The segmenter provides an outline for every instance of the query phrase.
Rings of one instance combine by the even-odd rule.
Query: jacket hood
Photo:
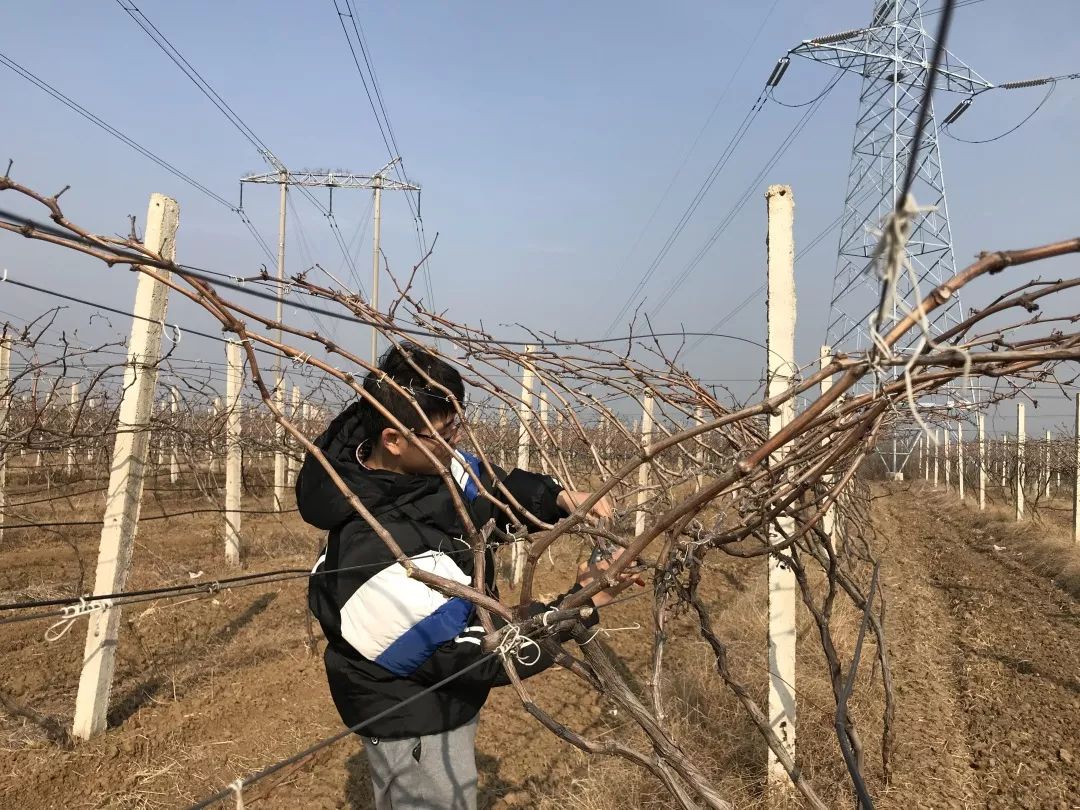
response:
[[[376,516],[384,515],[421,499],[436,495],[442,487],[442,480],[436,475],[409,475],[364,469],[356,459],[356,449],[366,438],[360,415],[360,402],[354,402],[336,417],[314,443],[364,506]],[[322,530],[333,530],[355,516],[355,511],[318,459],[307,453],[295,484],[296,500],[301,517],[308,523]]]

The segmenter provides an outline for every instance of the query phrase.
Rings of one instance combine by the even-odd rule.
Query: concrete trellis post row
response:
[[[942,445],[941,430],[938,428],[934,428],[934,489],[937,489],[937,469],[941,460],[942,454]]]
[[[640,535],[645,531],[646,519],[644,508],[649,499],[648,487],[650,482],[650,472],[651,464],[647,461],[638,468],[638,483],[639,489],[636,500],[635,527],[635,537]],[[643,406],[643,415],[641,425],[641,443],[642,449],[647,448],[651,442],[654,420],[655,401],[653,396],[648,394],[644,397]]]
[[[949,447],[950,449],[949,430],[950,429],[946,428],[942,430],[943,445],[942,449],[943,457],[944,486],[947,491],[951,485],[951,469]]]
[[[11,339],[7,336],[6,329],[0,329],[0,435],[6,436],[8,432],[8,420],[12,398],[7,389],[11,381],[10,360]],[[7,454],[4,446],[0,445],[0,544],[3,541],[6,499],[5,491],[6,481]]]
[[[1044,461],[1044,471],[1043,475],[1044,489],[1044,496],[1048,499],[1051,494],[1051,455],[1052,433],[1048,429],[1045,434]]]
[[[299,464],[298,453],[301,451],[294,441],[290,439],[291,450],[287,457],[286,482],[286,486],[290,491],[295,484],[299,468]],[[295,423],[299,421],[301,416],[300,395],[300,390],[298,386],[294,384],[291,390],[291,420]]]
[[[549,405],[546,391],[542,379],[538,396],[539,404],[539,424],[537,434],[539,444],[541,469],[546,474],[550,474],[553,472],[549,467],[547,457],[545,451],[549,443],[547,439],[547,435],[549,426]]]
[[[700,489],[704,483],[704,479],[703,470],[706,463],[706,457],[705,438],[703,434],[698,440],[701,444],[698,448],[696,454],[696,459],[698,466],[698,470],[695,479],[697,488]],[[694,412],[694,425],[702,425],[704,421],[704,411],[699,405]]]
[[[531,355],[535,350],[535,346],[526,346],[525,357],[526,361],[522,371],[522,385],[520,401],[518,407],[519,428],[518,433],[517,466],[525,471],[530,468],[531,452],[531,442],[528,427],[532,415],[533,393],[535,373],[529,361]],[[519,583],[523,574],[526,557],[524,541],[516,541],[511,546],[512,561],[511,584],[515,586]]]
[[[1073,464],[1072,471],[1072,496],[1073,500],[1072,519],[1072,525],[1074,543],[1080,543],[1080,393],[1076,393],[1074,403],[1074,429],[1072,458]]]
[[[242,348],[239,343],[230,341],[226,345],[226,417],[225,512],[224,541],[226,561],[233,565],[240,565],[240,545],[242,466],[241,427],[241,394],[244,380]]]
[[[985,510],[986,500],[987,467],[985,437],[985,414],[980,411],[977,415],[977,440],[978,444],[977,448],[978,462],[978,501],[980,510]]]
[[[172,429],[169,441],[169,455],[170,483],[175,484],[179,481],[178,435],[177,429],[179,410],[179,393],[176,387],[172,386],[170,389],[170,410],[172,425]]]
[[[836,503],[828,507],[822,519],[822,530],[828,538],[834,552],[837,548],[836,537]],[[822,345],[819,350],[819,365],[823,370],[832,361],[832,348],[828,345]],[[831,374],[823,378],[819,386],[820,397],[826,395],[833,385],[833,378]],[[835,482],[835,476],[830,473],[822,476],[822,485],[829,490]],[[828,443],[829,439],[824,440]]]
[[[211,442],[208,472],[212,475],[216,475],[219,470],[219,448],[216,442]],[[220,397],[214,397],[213,404],[211,410],[211,415],[215,423],[222,410],[222,403]]]
[[[794,203],[790,187],[773,185],[766,192],[768,216],[767,245],[767,342],[766,357],[768,396],[772,397],[789,388],[797,371],[794,361],[794,335],[796,316],[793,225]],[[790,756],[794,759],[796,736],[796,685],[795,676],[797,584],[794,573],[781,555],[775,553],[768,556],[768,635],[767,646],[769,677],[768,722]],[[769,748],[767,766],[767,785],[772,798],[789,794],[793,787],[785,769],[773,751]],[[769,435],[777,435],[794,416],[794,403],[788,399],[768,421]],[[794,518],[786,514],[777,519],[778,527],[770,527],[770,544],[780,543],[783,534],[791,534],[794,528]],[[781,448],[769,458],[770,465],[782,462],[787,448]]]
[[[123,385],[94,587],[94,594],[113,593],[124,590],[136,534],[150,438],[149,431],[161,352],[161,339],[167,301],[167,286],[146,273],[140,273],[138,277]],[[97,602],[101,607],[91,612],[74,715],[73,734],[85,739],[104,731],[114,669],[121,609]],[[174,259],[179,210],[176,201],[155,193],[150,199],[144,245],[167,260]]]
[[[65,468],[68,476],[74,475],[75,463],[76,453],[75,444],[76,420],[78,408],[79,394],[79,385],[78,381],[73,381],[70,386],[69,405],[69,425],[72,434],[66,451],[66,459]]]
[[[287,495],[286,472],[285,435],[284,428],[275,420],[273,424],[274,449],[273,456],[273,491],[272,502],[274,511],[279,512],[284,511]],[[273,393],[273,399],[278,412],[283,414],[285,410],[284,377],[279,373],[276,387]]]
[[[1001,442],[1001,457],[1000,484],[1002,491],[1002,496],[1007,497],[1006,489],[1008,484],[1008,441],[1006,437],[1002,437]]]
[[[957,469],[958,491],[959,498],[962,502],[965,497],[964,464],[963,425],[963,421],[958,421],[957,426]]]
[[[1019,521],[1023,518],[1025,506],[1024,500],[1025,466],[1025,447],[1026,443],[1025,408],[1024,403],[1017,403],[1016,443],[1015,480],[1015,520]]]

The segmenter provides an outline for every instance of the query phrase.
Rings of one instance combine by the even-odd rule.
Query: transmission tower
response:
[[[789,65],[790,56],[798,56],[863,76],[846,192],[826,340],[835,353],[865,353],[872,345],[870,319],[880,304],[881,281],[873,269],[882,224],[896,208],[913,150],[918,154],[911,192],[920,209],[912,221],[906,251],[915,281],[905,273],[897,280],[896,303],[877,327],[882,334],[926,293],[956,272],[936,120],[932,106],[918,148],[914,142],[916,124],[929,74],[929,55],[936,43],[924,28],[920,0],[875,0],[869,26],[803,41],[778,63],[768,84],[775,88]],[[946,124],[960,115],[975,96],[995,86],[946,50],[935,81],[935,90],[966,94],[968,98],[947,117]],[[931,314],[930,337],[941,334],[962,320],[963,310],[959,294]],[[929,407],[962,408],[974,405],[958,386],[927,402]],[[902,451],[882,458],[895,476],[901,473],[914,441],[914,431],[908,441],[902,441]],[[921,336],[913,330],[893,350],[909,353]],[[1033,86],[1030,81],[1011,86]],[[862,391],[875,384],[868,380]]]
[[[362,175],[344,171],[332,172],[311,171],[291,172],[271,153],[264,150],[263,156],[276,169],[272,172],[251,174],[241,178],[241,190],[244,183],[279,185],[279,230],[277,263],[276,322],[282,324],[285,289],[285,246],[288,188],[293,185],[302,189],[321,187],[330,188],[331,213],[334,188],[372,190],[374,194],[373,245],[371,307],[378,309],[378,299],[380,268],[381,193],[383,189],[393,190],[420,191],[419,186],[389,179],[388,173],[400,158],[395,158],[374,175]],[[279,512],[285,508],[286,492],[286,464],[284,452],[280,449],[275,449],[273,508]],[[274,396],[279,408],[284,406],[284,376],[282,366],[282,354],[275,355],[274,368],[275,381]],[[371,324],[371,355],[373,366],[377,361],[378,333],[376,326]],[[276,443],[281,447],[284,439],[284,428],[278,423],[275,428]],[[278,343],[282,343],[282,331],[279,327],[276,334]]]

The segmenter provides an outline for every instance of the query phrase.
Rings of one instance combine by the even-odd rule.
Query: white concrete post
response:
[[[519,427],[518,431],[517,468],[528,471],[530,465],[531,445],[528,424],[532,416],[534,372],[529,361],[530,356],[536,348],[528,345],[525,352],[525,364],[522,370],[522,385],[520,401],[518,407]],[[512,543],[512,560],[511,585],[517,586],[523,574],[526,557],[525,540]]]
[[[167,301],[167,287],[146,273],[138,274],[127,362],[125,369],[95,581],[94,594],[121,592],[124,588],[136,535],[149,441],[149,430],[161,350],[161,336]],[[114,668],[120,617],[120,607],[107,607],[90,614],[73,724],[73,735],[86,739],[105,730],[108,704]],[[153,194],[150,199],[144,245],[170,262],[174,258],[179,209],[175,201],[160,194]],[[158,269],[156,273],[167,278],[169,272]]]
[[[500,462],[505,467],[509,468],[511,464],[510,441],[510,436],[508,428],[509,422],[509,408],[505,405],[499,405],[498,432],[498,440],[497,445],[502,449]]]
[[[243,361],[240,343],[231,341],[226,344],[227,367],[226,372],[226,412],[225,523],[224,532],[226,561],[233,565],[240,565],[240,546],[242,463],[241,436],[241,393],[243,386]]]
[[[957,427],[957,468],[958,490],[959,498],[962,502],[965,497],[964,464],[963,431],[963,422],[958,420]]]
[[[298,459],[294,453],[290,452],[287,458],[287,467],[286,484],[287,488],[291,490],[295,483],[299,467],[299,463]],[[300,397],[300,390],[298,386],[294,384],[291,391],[291,418],[294,424],[298,422],[298,418],[301,414]],[[298,444],[293,450],[299,450]]]
[[[1017,403],[1016,448],[1015,483],[1015,520],[1020,521],[1024,515],[1024,503],[1025,461],[1025,447],[1026,443],[1025,408],[1024,403]]]
[[[285,435],[284,428],[275,420],[273,425],[274,447],[274,457],[273,510],[279,512],[284,510],[287,492],[286,485],[286,456],[284,450]],[[278,384],[273,393],[274,403],[279,413],[284,413],[285,402],[284,389],[284,377],[281,377]]]
[[[1045,434],[1045,451],[1044,474],[1045,478],[1044,489],[1044,497],[1049,498],[1051,494],[1051,449],[1052,433],[1048,429]]]
[[[638,483],[639,489],[636,499],[635,528],[635,537],[640,536],[645,530],[646,517],[645,508],[650,496],[647,490],[650,480],[650,473],[651,463],[647,462],[638,467]],[[655,400],[652,395],[647,394],[644,398],[641,434],[641,444],[643,449],[648,447],[651,442],[653,429]]]
[[[1074,412],[1073,467],[1073,486],[1072,490],[1073,504],[1073,535],[1074,543],[1080,543],[1080,393],[1076,393],[1074,404]]]
[[[209,472],[216,475],[219,470],[219,456],[220,450],[218,444],[212,444],[210,449]],[[221,413],[222,407],[222,402],[220,397],[215,397],[213,401],[212,412],[212,417],[216,420]]]
[[[826,511],[822,520],[822,530],[829,539],[830,544],[834,552],[836,548],[836,539],[834,535],[836,520],[836,506],[834,502]],[[832,347],[828,345],[821,345],[819,351],[819,364],[821,369],[827,367],[831,361],[831,355]],[[825,396],[833,384],[833,376],[831,374],[822,379],[819,389],[820,396]],[[826,489],[831,489],[835,481],[835,476],[829,472],[822,476],[822,482]],[[825,444],[829,444],[830,439],[826,439]]]
[[[178,441],[177,423],[179,411],[179,394],[176,386],[170,387],[170,412],[172,420],[172,430],[169,439],[169,456],[170,482],[175,485],[179,479],[179,461],[177,449]]]
[[[794,362],[794,333],[796,317],[796,303],[794,279],[793,196],[790,187],[772,185],[766,192],[768,216],[767,255],[768,259],[767,342],[768,396],[773,397],[791,386],[796,369]],[[769,677],[768,721],[789,755],[795,757],[796,707],[795,679],[797,583],[793,572],[778,553],[768,557],[768,649]],[[772,792],[790,793],[792,785],[784,768],[770,748],[768,755],[768,785]],[[794,417],[794,403],[789,400],[768,418],[770,435],[776,435]],[[794,528],[794,519],[786,514],[777,520],[778,527],[770,527],[769,539],[771,544],[781,542],[783,534],[791,534]],[[770,456],[769,464],[782,462],[787,448],[782,448]]]
[[[549,425],[549,406],[546,389],[541,382],[539,390],[539,423],[538,438],[541,448],[548,446],[547,438]],[[551,474],[547,460],[542,452],[540,455],[542,471],[546,474]]]
[[[11,378],[10,365],[10,355],[11,341],[4,330],[0,330],[0,435],[6,437],[8,433],[7,423],[10,411],[11,394],[7,391]],[[0,446],[0,544],[3,540],[5,517],[6,497],[5,493],[6,480],[7,453],[4,446]]]
[[[66,451],[66,461],[65,468],[68,475],[70,476],[74,473],[76,452],[74,434],[77,426],[75,422],[78,405],[79,393],[79,385],[78,381],[71,382],[69,401],[69,424],[72,435]]]
[[[978,501],[980,510],[985,510],[986,500],[987,469],[986,464],[985,427],[985,415],[981,410],[977,415],[977,436],[978,446],[977,450],[978,458]]]
[[[938,488],[939,478],[939,470],[941,451],[940,429],[934,429],[934,447],[933,470],[933,484],[934,488]]]
[[[696,477],[696,485],[698,489],[702,488],[704,481],[703,469],[706,462],[706,450],[704,445],[705,439],[704,434],[699,434],[698,440],[702,444],[697,448],[696,459],[698,466]],[[701,425],[704,420],[704,412],[702,406],[696,406],[694,413],[694,420],[695,426]]]
[[[1001,440],[1001,451],[1002,455],[1000,477],[1003,499],[1007,497],[1008,473],[1008,442],[1007,437],[1003,436]]]
[[[89,398],[87,402],[87,410],[91,419],[93,418],[93,413],[96,408],[97,402],[95,398]],[[92,444],[88,444],[86,452],[86,458],[87,462],[92,462],[94,457],[94,448]]]
[[[164,434],[160,431],[157,435],[157,444],[156,463],[157,473],[159,474],[165,463]],[[159,420],[163,417],[165,401],[159,401],[156,406],[158,414]]]
[[[948,428],[945,428],[942,432],[942,470],[945,474],[945,489],[947,490],[953,483],[953,473],[949,467],[948,448]]]

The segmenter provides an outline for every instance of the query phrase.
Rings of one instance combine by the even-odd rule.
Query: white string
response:
[[[242,778],[237,778],[234,782],[230,783],[229,788],[233,793],[235,797],[235,802],[236,810],[244,810],[243,790],[244,784]]]
[[[174,345],[179,345],[183,336],[180,326],[177,324],[167,324],[163,319],[158,323],[162,329],[162,334],[168,341]],[[170,327],[173,331],[173,335],[170,335],[169,331]]]
[[[914,313],[921,336],[908,350],[909,355],[902,367],[906,401],[910,412],[922,433],[930,442],[937,443],[932,431],[920,414],[912,386],[911,373],[916,361],[928,345],[932,350],[939,347],[932,334],[919,287],[919,281],[911,262],[907,259],[906,244],[911,232],[911,224],[915,216],[933,212],[937,207],[919,207],[909,193],[899,209],[891,214],[886,223],[874,255],[878,268],[878,275],[885,286],[880,309],[869,318],[869,335],[877,351],[869,353],[869,366],[874,373],[875,394],[879,393],[881,380],[886,370],[882,361],[896,359],[896,355],[886,343],[879,329],[887,309],[898,309],[904,318]],[[974,385],[970,375],[972,361],[970,352],[962,347],[948,347],[964,358],[962,378],[968,381],[973,403],[975,399]],[[905,272],[910,282],[913,306],[897,296],[897,280]],[[891,399],[888,407],[898,414],[895,404]]]
[[[583,642],[582,641],[580,646],[583,646],[589,643],[600,633],[609,634],[616,632],[627,631],[634,631],[641,630],[642,626],[638,623],[635,622],[633,625],[624,627],[607,628],[601,627],[597,628],[589,638]]]
[[[538,663],[542,655],[541,649],[535,641],[521,633],[520,628],[516,625],[507,625],[501,642],[496,651],[505,659],[510,655],[513,654],[518,663],[527,667]],[[525,656],[524,649],[530,646],[535,649],[535,655],[530,659]]]
[[[86,596],[80,596],[78,604],[69,605],[62,608],[62,618],[52,624],[45,632],[44,637],[47,642],[54,642],[64,637],[78,618],[89,613],[113,607],[110,599],[93,602],[87,602]]]

